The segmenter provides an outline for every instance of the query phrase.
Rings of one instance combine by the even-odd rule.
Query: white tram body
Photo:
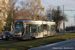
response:
[[[15,38],[21,40],[19,39],[25,40],[25,39],[38,38],[47,37],[48,36],[52,36],[56,35],[56,26],[55,22],[45,21],[39,21],[25,20],[18,20],[15,22],[14,29],[14,36]]]

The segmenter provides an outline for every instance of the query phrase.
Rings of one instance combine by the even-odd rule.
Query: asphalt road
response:
[[[29,50],[75,50],[75,39],[71,39],[71,40],[64,41],[56,43],[43,46],[34,48],[28,49]],[[37,44],[36,43],[36,45],[37,45]]]
[[[3,41],[0,37],[0,43],[10,42],[15,41],[19,41],[17,40],[9,39],[8,41],[4,40]]]

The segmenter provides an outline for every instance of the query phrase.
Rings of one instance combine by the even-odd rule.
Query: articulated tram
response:
[[[22,40],[36,38],[40,38],[45,37],[52,36],[56,35],[56,26],[55,22],[43,21],[39,21],[25,20],[18,20],[15,22],[14,29],[14,37],[19,40]]]

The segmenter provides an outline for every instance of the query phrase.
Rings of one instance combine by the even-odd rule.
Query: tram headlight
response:
[[[15,33],[15,34],[14,37],[15,35],[22,36],[22,32],[20,33]]]
[[[22,32],[18,34],[20,34],[20,36],[22,36]]]

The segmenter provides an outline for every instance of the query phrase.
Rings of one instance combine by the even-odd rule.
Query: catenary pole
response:
[[[63,33],[65,36],[65,25],[64,14],[64,4],[63,6]]]

